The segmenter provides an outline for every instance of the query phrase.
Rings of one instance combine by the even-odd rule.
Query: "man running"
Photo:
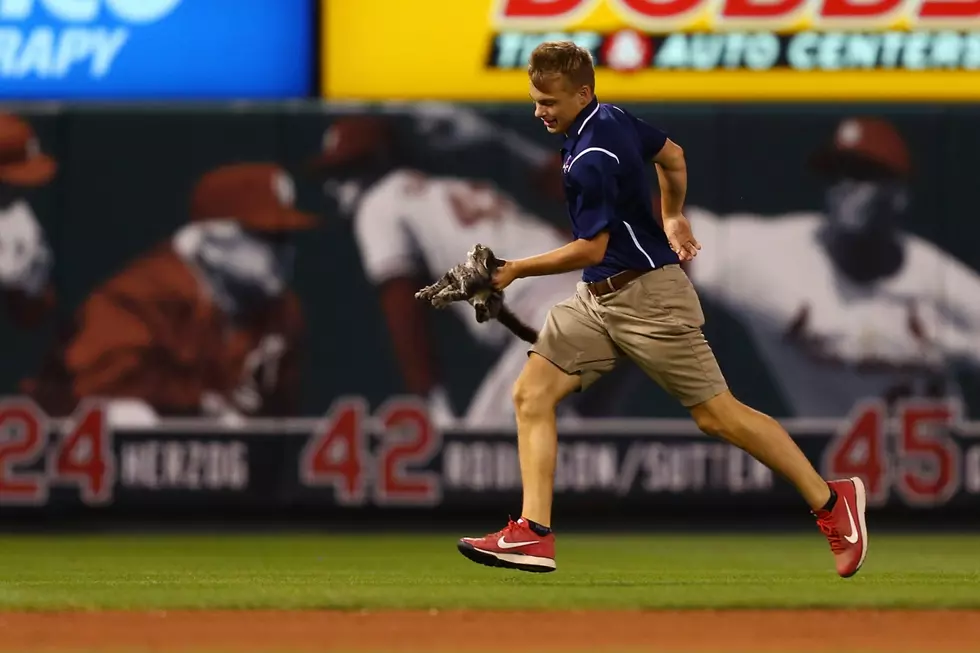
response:
[[[866,555],[865,488],[860,478],[825,481],[777,421],[739,402],[732,395],[701,329],[704,318],[697,293],[679,263],[696,257],[700,248],[682,211],[688,178],[683,150],[659,130],[615,106],[597,102],[592,54],[570,42],[545,42],[533,51],[529,63],[530,94],[537,116],[550,133],[564,134],[563,169],[566,199],[575,240],[547,253],[510,261],[499,269],[494,284],[502,290],[516,279],[584,270],[575,295],[553,307],[514,387],[524,505],[520,519],[485,537],[459,539],[458,548],[465,557],[485,565],[539,572],[555,570],[555,537],[550,527],[557,446],[556,405],[570,393],[583,390],[627,356],[688,409],[700,430],[738,446],[790,481],[805,499],[830,545],[839,575],[850,578],[860,569]],[[662,229],[653,218],[646,164],[654,162],[662,195]]]

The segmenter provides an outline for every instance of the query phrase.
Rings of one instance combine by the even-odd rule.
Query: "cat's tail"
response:
[[[534,329],[526,324],[504,304],[499,310],[498,314],[496,319],[509,330],[524,341],[532,344],[536,342],[539,333]]]

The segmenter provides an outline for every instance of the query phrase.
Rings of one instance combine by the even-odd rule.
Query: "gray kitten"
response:
[[[467,254],[466,261],[455,266],[447,272],[436,282],[422,289],[414,295],[418,299],[429,301],[436,309],[441,309],[456,301],[466,301],[474,307],[477,321],[482,323],[495,318],[513,333],[526,342],[533,343],[537,340],[538,332],[524,323],[505,305],[503,292],[492,288],[492,277],[496,269],[506,261],[495,257],[491,249],[481,244],[477,244]]]

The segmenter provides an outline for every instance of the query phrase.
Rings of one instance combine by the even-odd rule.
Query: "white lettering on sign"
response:
[[[701,70],[728,69],[739,69],[766,70],[771,68],[777,63],[780,52],[780,42],[776,35],[768,32],[750,33],[733,32],[725,34],[674,34],[667,37],[657,54],[654,64],[657,68],[670,69],[679,68]]]
[[[92,22],[100,17],[100,11],[104,5],[110,15],[123,22],[141,24],[156,22],[171,14],[183,0],[0,0],[0,20],[13,22],[25,20],[36,14],[39,4],[52,17],[61,21],[85,23]]]
[[[102,78],[109,72],[114,61],[129,37],[129,31],[122,28],[111,30],[103,28],[88,29],[69,28],[57,33],[49,27],[36,28],[25,36],[21,30],[13,28],[0,28],[0,77],[11,79],[19,79],[31,75],[44,79],[66,77],[76,64],[88,62],[88,75],[93,78]]]
[[[674,493],[718,490],[739,493],[767,491],[773,487],[774,477],[769,469],[741,450],[723,443],[672,444],[657,442],[635,442],[622,454],[614,443],[570,442],[559,444],[554,485],[556,492],[611,492],[621,495],[638,490],[650,493]],[[444,481],[447,487],[456,490],[481,491],[519,491],[521,484],[517,447],[514,443],[471,441],[446,443],[443,461]]]
[[[634,70],[646,66],[662,70],[689,70],[702,71],[727,70],[762,71],[785,69],[802,71],[943,70],[977,70],[980,66],[980,32],[922,31],[849,32],[845,31],[804,31],[790,35],[780,35],[772,31],[680,32],[661,37],[625,30],[610,34],[587,31],[542,33],[504,32],[496,35],[489,66],[502,69],[523,68],[531,51],[544,40],[558,38],[572,40],[590,50],[597,59],[597,65],[615,70]],[[622,42],[629,46],[628,55],[622,55]],[[654,49],[653,57],[647,55],[646,48]],[[624,42],[624,34],[630,35]]]
[[[980,494],[980,445],[976,445],[968,449],[965,456],[965,491],[972,494]]]
[[[496,49],[497,53],[493,62],[494,67],[511,69],[526,67],[528,59],[532,51],[543,42],[554,40],[571,40],[577,45],[590,51],[595,57],[604,38],[600,33],[584,31],[571,33],[561,32],[552,32],[537,34],[526,34],[518,32],[507,32],[498,35],[495,40]]]
[[[121,451],[121,483],[126,488],[159,490],[170,489],[201,490],[238,490],[246,488],[249,480],[248,449],[245,443],[238,441],[204,442],[194,441],[147,441],[123,444]]]
[[[787,45],[786,58],[790,68],[801,70],[859,70],[882,69],[928,70],[959,69],[974,70],[980,67],[980,34],[947,32],[821,33],[810,31],[795,35]]]
[[[0,0],[0,78],[21,79],[32,76],[41,79],[59,79],[68,76],[81,65],[90,79],[101,79],[110,73],[113,65],[134,34],[129,26],[149,25],[167,18],[183,0]],[[28,20],[43,23],[29,28],[15,25]],[[70,23],[66,27],[56,23]]]
[[[615,444],[570,443],[559,445],[555,476],[555,491],[567,491],[584,492],[596,490],[608,490],[615,487],[618,475],[618,458]]]
[[[654,443],[646,446],[642,468],[645,475],[643,486],[646,491],[675,493],[713,489],[738,493],[769,490],[773,485],[772,471],[741,450],[723,443],[674,445]]]
[[[510,490],[519,488],[521,484],[517,447],[510,443],[500,443],[478,442],[471,443],[451,442],[446,445],[444,453],[444,473],[446,486],[453,488],[478,491],[487,490]]]

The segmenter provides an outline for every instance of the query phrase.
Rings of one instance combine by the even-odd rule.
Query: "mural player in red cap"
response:
[[[413,295],[430,280],[425,275],[441,274],[461,260],[473,245],[483,242],[517,255],[560,245],[564,236],[554,227],[529,211],[491,181],[453,175],[429,175],[411,165],[397,142],[394,124],[389,116],[377,115],[340,116],[324,131],[320,150],[310,162],[325,191],[335,201],[340,214],[351,221],[365,276],[379,291],[379,298],[408,391],[426,398],[431,418],[442,428],[457,425],[480,428],[510,428],[514,422],[512,387],[526,358],[527,345],[497,322],[477,323],[469,304],[455,303],[448,308],[458,316],[475,342],[499,352],[497,360],[481,381],[463,414],[456,418],[433,355],[435,342],[425,324],[426,310]],[[543,324],[547,308],[575,287],[576,274],[521,280],[508,289],[507,304],[523,320],[536,328]],[[577,406],[566,405],[566,418],[575,419]],[[560,180],[558,168],[553,173]]]
[[[0,113],[0,289],[9,319],[20,327],[27,328],[37,326],[53,307],[55,299],[49,276],[52,265],[52,256],[43,231],[25,195],[31,190],[48,184],[56,174],[57,163],[41,150],[36,134],[28,122],[14,115]]]
[[[158,416],[212,416],[232,425],[250,416],[277,416],[293,414],[296,410],[299,346],[305,328],[299,299],[288,287],[294,252],[290,235],[315,227],[315,217],[294,208],[295,193],[292,178],[281,168],[267,163],[242,163],[213,169],[198,180],[190,204],[191,221],[166,241],[138,258],[92,293],[77,312],[73,334],[39,378],[25,384],[29,393],[52,415],[70,412],[81,397],[93,396],[111,398],[110,417],[117,424],[150,422]]]
[[[904,139],[891,123],[877,118],[850,118],[840,121],[829,144],[812,155],[809,168],[825,182],[825,212],[794,212],[773,217],[742,213],[720,217],[694,206],[687,213],[703,247],[725,255],[699,258],[687,270],[699,292],[722,303],[741,318],[796,417],[845,418],[861,399],[884,399],[889,405],[905,397],[964,398],[955,371],[961,365],[980,371],[980,274],[936,245],[899,227],[910,206],[908,183],[912,170],[911,157]]]

